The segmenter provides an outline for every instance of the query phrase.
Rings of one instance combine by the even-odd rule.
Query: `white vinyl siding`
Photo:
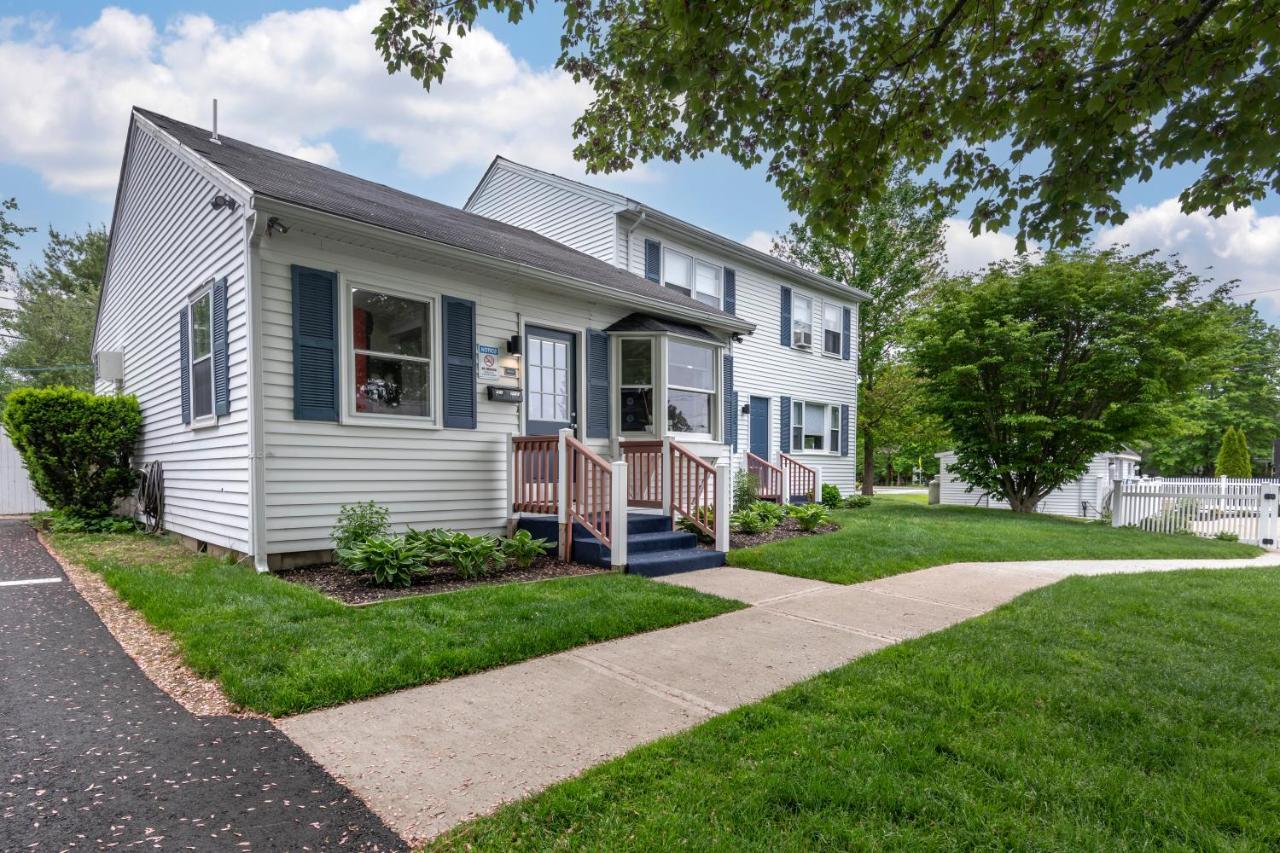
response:
[[[315,235],[296,219],[288,236],[261,243],[259,273],[263,296],[263,346],[266,459],[266,507],[269,554],[330,548],[329,533],[341,504],[372,499],[389,507],[396,528],[447,526],[475,533],[501,532],[508,517],[506,505],[508,435],[521,433],[520,406],[487,400],[484,383],[478,383],[478,429],[409,428],[348,418],[344,424],[294,420],[292,404],[292,330],[290,264],[338,272],[341,284],[353,279],[368,287],[380,286],[429,299],[450,296],[476,300],[476,341],[506,352],[505,343],[525,323],[582,334],[585,329],[604,329],[631,310],[538,289],[525,282],[459,270],[455,263],[394,245],[394,254],[345,242],[341,234]],[[585,412],[584,347],[580,337],[577,350],[579,412]],[[600,453],[609,451],[607,439],[587,442]]]
[[[235,212],[210,208],[214,194],[227,191],[139,126],[130,137],[128,159],[112,230],[111,249],[94,352],[121,351],[124,355],[124,392],[138,396],[143,416],[143,432],[133,461],[136,467],[155,460],[163,463],[166,529],[206,542],[248,552],[248,525],[247,339],[245,306],[244,207]],[[179,309],[208,281],[224,277],[228,279],[229,414],[202,428],[188,428],[181,420]],[[98,381],[99,393],[114,392],[114,382]]]
[[[567,189],[518,171],[508,164],[498,163],[475,195],[466,209],[470,212],[528,229],[609,263],[615,261],[615,206],[600,199]]]
[[[1117,476],[1133,476],[1138,457],[1127,453],[1111,453],[1095,455],[1082,476],[1066,483],[1043,499],[1037,506],[1038,513],[1098,519],[1101,506],[1111,488],[1113,478]],[[998,497],[984,496],[978,491],[966,492],[968,484],[949,470],[956,458],[953,452],[939,454],[940,470],[940,503],[944,504],[999,509],[1008,509],[1008,502]]]

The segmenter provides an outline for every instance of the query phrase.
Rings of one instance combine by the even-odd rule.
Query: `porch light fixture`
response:
[[[217,193],[210,202],[212,210],[220,210],[227,209],[233,212],[238,208],[239,204],[237,201],[228,195],[221,193]]]
[[[288,233],[289,227],[283,224],[278,217],[273,216],[268,219],[266,226],[266,233],[268,237],[278,233],[282,235]]]
[[[741,414],[750,414],[750,402],[743,404],[741,408]]]
[[[521,336],[517,334],[511,336],[506,343],[506,347],[508,354],[519,358],[521,354]]]

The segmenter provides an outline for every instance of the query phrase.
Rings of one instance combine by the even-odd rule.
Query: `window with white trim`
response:
[[[624,433],[650,433],[653,429],[653,404],[654,398],[653,377],[654,369],[653,364],[654,342],[653,338],[624,338],[619,341],[619,395],[620,431]]]
[[[792,347],[810,348],[812,344],[813,309],[811,297],[799,294],[793,294],[792,301]]]
[[[663,281],[665,285],[697,300],[717,308],[722,306],[722,270],[719,266],[696,259],[689,255],[669,248],[663,248]]]
[[[825,353],[838,356],[842,355],[843,319],[842,307],[837,304],[824,303],[823,310],[823,349]]]
[[[214,411],[214,394],[212,340],[212,290],[206,289],[190,303],[190,335],[191,339],[190,364],[191,383],[190,388],[192,417],[196,420],[213,417]]]
[[[793,400],[791,421],[792,437],[792,452],[816,452],[839,453],[841,428],[840,419],[840,407],[836,405]]]
[[[667,432],[712,436],[715,424],[716,376],[715,366],[718,350],[712,347],[670,338],[667,347]]]
[[[432,361],[432,301],[411,299],[361,287],[351,287],[350,292],[351,318],[351,335],[349,339],[353,370],[354,409],[357,414],[375,414],[429,419],[433,418]]]
[[[695,265],[695,298],[704,303],[717,308],[721,307],[721,268],[698,260]]]

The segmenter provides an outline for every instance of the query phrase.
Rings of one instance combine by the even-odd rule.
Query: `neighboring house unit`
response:
[[[671,515],[693,518],[724,547],[734,439],[747,420],[738,401],[767,394],[772,435],[767,457],[782,463],[793,432],[777,402],[788,400],[826,404],[820,437],[798,423],[794,441],[813,451],[788,465],[790,492],[817,491],[804,460],[822,459],[822,477],[852,486],[851,428],[856,380],[848,342],[856,338],[856,294],[844,288],[839,354],[793,350],[778,343],[781,294],[791,287],[792,316],[837,300],[839,286],[747,249],[713,255],[708,240],[682,242],[657,222],[632,229],[642,263],[647,239],[717,263],[718,299],[699,299],[695,265],[687,294],[598,256],[599,249],[450,207],[135,108],[122,168],[94,345],[95,363],[123,363],[122,376],[100,375],[97,389],[137,394],[145,421],[136,461],[163,463],[166,527],[194,542],[254,555],[258,567],[323,558],[341,505],[371,499],[387,506],[396,525],[498,532],[514,523],[550,521],[550,533],[583,557],[647,570],[718,564],[719,552],[691,552],[693,536],[671,532]],[[632,529],[626,509],[641,507],[665,511]],[[716,507],[715,530],[699,507]]]
[[[1099,454],[1093,458],[1082,476],[1061,486],[1043,499],[1036,508],[1037,512],[1066,516],[1097,519],[1108,507],[1107,498],[1115,480],[1137,477],[1137,465],[1142,460],[1138,453],[1125,449],[1120,451]],[[1008,509],[1008,501],[968,490],[969,484],[950,472],[948,467],[956,461],[956,454],[952,451],[935,454],[940,462],[939,485],[939,503],[946,504]]]

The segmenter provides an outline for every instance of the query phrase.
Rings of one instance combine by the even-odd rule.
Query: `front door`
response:
[[[770,398],[751,396],[749,404],[750,452],[763,460],[770,461]]]
[[[525,339],[525,364],[527,411],[525,431],[527,435],[552,435],[564,428],[576,429],[577,421],[576,354],[576,336],[565,332],[527,325]]]

